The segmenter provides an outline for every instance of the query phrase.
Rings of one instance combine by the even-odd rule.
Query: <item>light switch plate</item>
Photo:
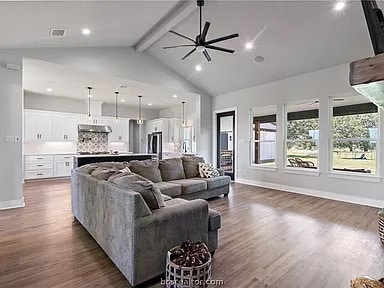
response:
[[[5,138],[5,142],[8,143],[14,143],[15,141],[15,137],[13,136],[6,136]]]
[[[15,141],[16,143],[20,143],[20,136],[15,136]]]

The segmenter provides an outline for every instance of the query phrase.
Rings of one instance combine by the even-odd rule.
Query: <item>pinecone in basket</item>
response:
[[[371,278],[367,276],[360,276],[351,281],[351,288],[384,288],[384,278],[377,280]]]
[[[170,260],[177,265],[185,267],[194,267],[202,265],[208,262],[210,257],[209,250],[205,243],[201,242],[197,242],[185,241],[180,247],[176,248],[172,251],[170,256]]]

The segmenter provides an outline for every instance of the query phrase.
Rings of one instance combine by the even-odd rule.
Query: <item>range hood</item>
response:
[[[87,132],[104,133],[108,133],[112,132],[112,130],[110,126],[104,125],[93,125],[83,124],[79,124],[78,127],[78,131],[81,132]]]

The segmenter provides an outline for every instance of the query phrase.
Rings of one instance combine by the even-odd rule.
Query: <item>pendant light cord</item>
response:
[[[119,119],[118,114],[118,96],[119,92],[115,92],[115,117],[116,121]]]

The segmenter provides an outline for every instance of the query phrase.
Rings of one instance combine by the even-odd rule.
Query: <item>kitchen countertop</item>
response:
[[[74,157],[79,158],[84,158],[105,157],[110,157],[127,156],[144,156],[151,155],[149,156],[154,156],[157,154],[139,153],[121,153],[117,154],[104,154],[82,155],[76,154],[78,155],[74,155]]]

